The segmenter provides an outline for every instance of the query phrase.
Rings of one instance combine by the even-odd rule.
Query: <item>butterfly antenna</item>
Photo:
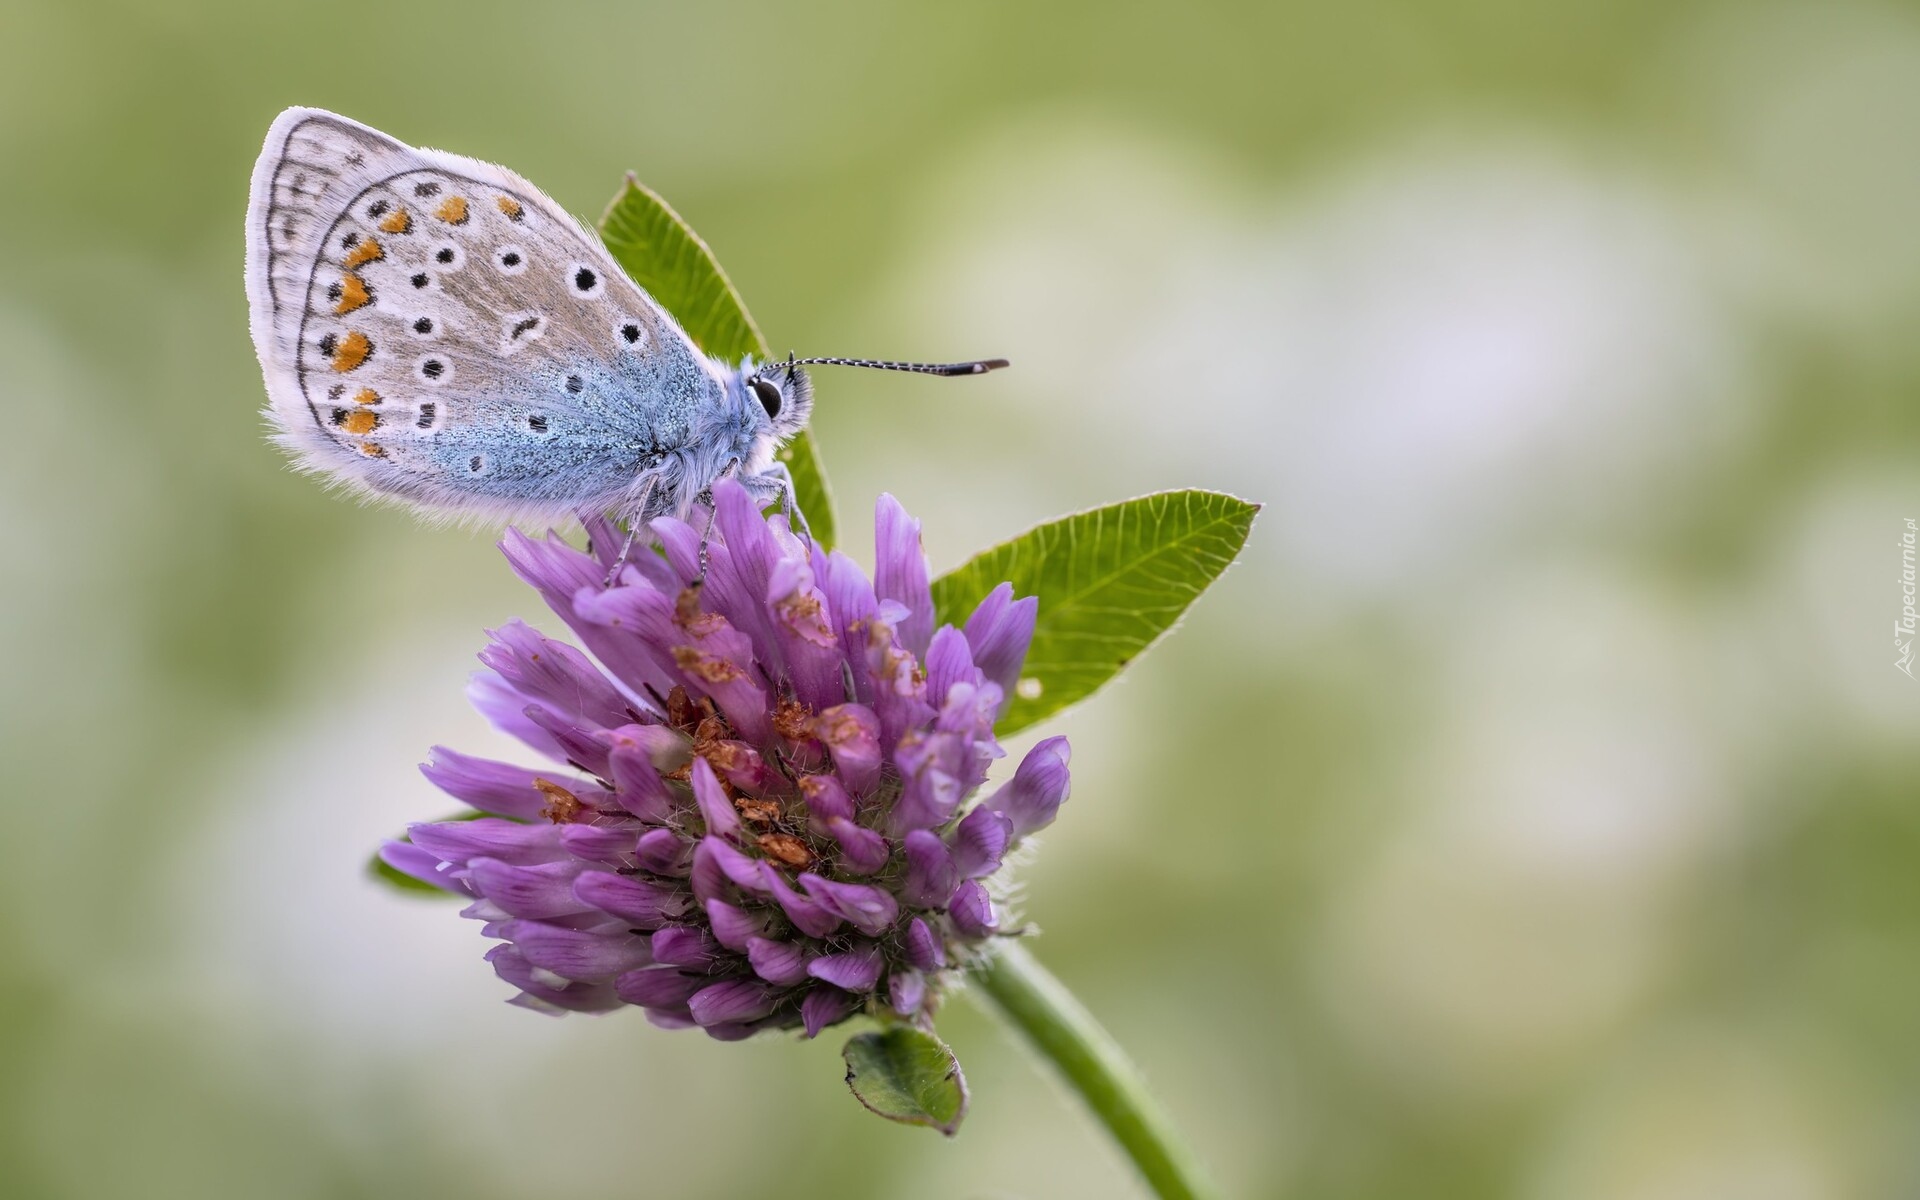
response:
[[[957,376],[982,374],[994,370],[1008,367],[1010,363],[1005,359],[992,359],[946,364],[916,363],[833,357],[818,357],[796,360],[791,354],[783,365],[791,372],[795,367],[815,365],[830,365],[920,373],[939,376]]]

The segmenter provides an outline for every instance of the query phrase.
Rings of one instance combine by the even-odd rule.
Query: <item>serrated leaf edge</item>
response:
[[[1127,661],[1129,666],[1183,624],[1195,602],[1236,563],[1250,533],[1252,521],[1265,505],[1227,492],[1196,488],[1165,490],[1091,506],[1048,519],[970,556],[962,563],[933,580],[930,587],[937,592],[940,582],[956,574],[972,563],[1021,541],[1043,527],[1061,524],[1106,510],[1158,498],[1205,497],[1230,501],[1243,506],[1247,529],[1233,555],[1217,574],[1205,583],[1171,623],[1137,649]],[[1119,677],[1124,668],[1117,668],[1106,679],[1084,694],[1058,708],[1050,709],[1018,724],[1001,723],[995,731],[997,737],[1007,737],[1025,730],[1040,722],[1063,714],[1097,695]],[[967,613],[937,614],[936,619],[944,623],[964,623]],[[1017,711],[1017,706],[1009,706],[1009,717]]]

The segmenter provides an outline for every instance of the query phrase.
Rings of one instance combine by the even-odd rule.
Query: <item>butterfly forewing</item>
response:
[[[248,260],[255,340],[268,377],[273,419],[303,462],[365,489],[454,512],[555,516],[612,503],[668,451],[684,442],[696,411],[716,387],[710,367],[671,318],[620,271],[595,238],[530,184],[490,164],[410,147],[332,114],[296,109],[277,121],[256,171]]]

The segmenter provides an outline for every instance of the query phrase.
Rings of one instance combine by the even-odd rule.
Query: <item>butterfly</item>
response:
[[[853,365],[944,375],[976,374],[1007,365],[1004,359],[932,365],[828,358],[725,362],[704,354],[670,314],[627,277],[594,232],[517,174],[481,161],[406,144],[324,109],[290,108],[273,122],[251,178],[245,272],[252,335],[270,398],[265,417],[298,466],[360,495],[397,500],[431,516],[548,521],[608,512],[634,526],[667,514],[685,518],[720,478],[736,478],[762,505],[780,500],[795,514],[793,483],[775,451],[806,425],[814,399],[806,365]]]

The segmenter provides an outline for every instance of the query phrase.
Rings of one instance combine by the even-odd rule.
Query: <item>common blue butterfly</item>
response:
[[[275,119],[252,175],[245,263],[251,330],[270,396],[266,416],[298,465],[364,496],[395,499],[430,514],[459,518],[555,520],[608,511],[635,524],[666,514],[684,517],[718,478],[735,477],[761,502],[793,501],[791,481],[774,451],[806,424],[813,403],[808,364],[855,365],[947,375],[983,373],[1006,362],[914,364],[826,358],[729,364],[704,355],[669,313],[626,276],[595,235],[532,185],[498,165],[411,146],[325,110],[292,107]]]

